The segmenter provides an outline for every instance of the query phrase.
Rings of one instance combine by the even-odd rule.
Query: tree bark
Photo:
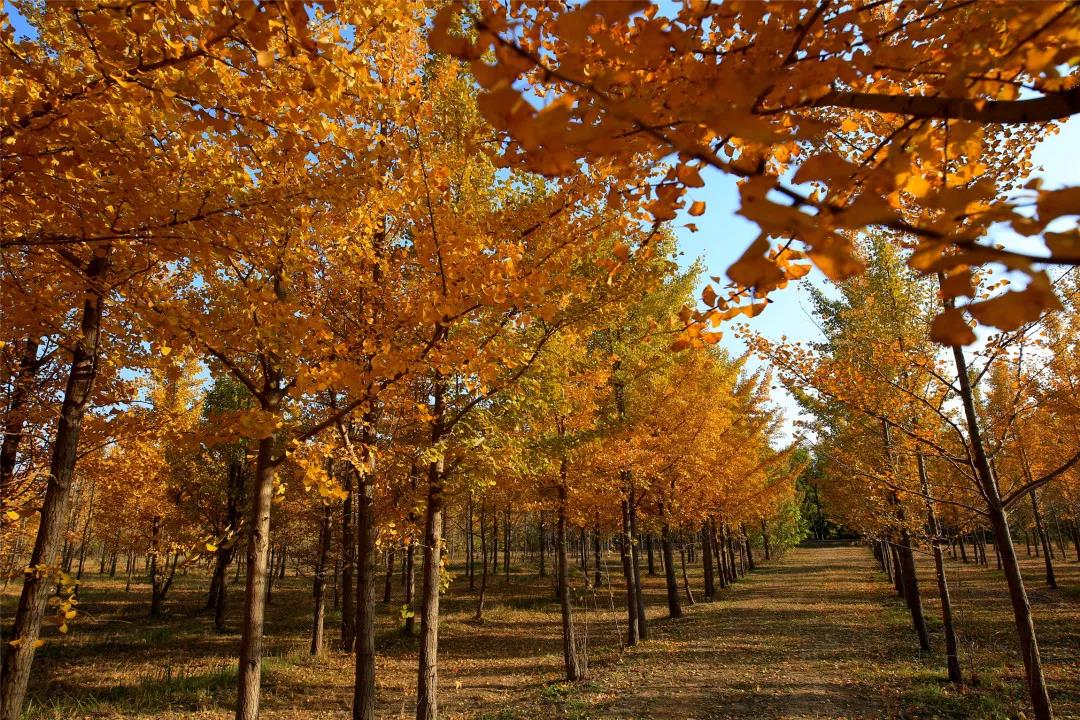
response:
[[[273,436],[259,439],[252,501],[248,526],[245,596],[239,663],[236,720],[257,720],[259,716],[261,677],[261,658],[266,597],[270,538],[270,519],[275,469],[272,464]],[[270,409],[277,411],[276,402]]]
[[[713,572],[713,562],[711,541],[707,522],[702,525],[701,533],[702,545],[702,554],[704,581],[704,590],[706,602],[711,602],[715,595],[715,584]]]
[[[1041,510],[1038,501],[1036,488],[1031,488],[1030,493],[1032,512],[1035,523],[1037,539],[1042,548],[1044,561],[1046,582],[1047,586],[1053,589],[1057,588],[1056,578],[1054,572],[1052,552],[1047,532],[1043,522]],[[1031,474],[1026,462],[1026,456],[1022,451],[1022,457],[1025,473],[1030,483]]]
[[[630,547],[633,542],[630,527],[628,501],[624,498],[621,502],[622,518],[622,534],[620,540],[620,555],[622,563],[626,587],[628,624],[627,635],[627,646],[633,646],[639,642],[638,623],[637,596],[634,581],[634,574]]]
[[[355,643],[356,660],[353,711],[353,720],[373,720],[375,713],[375,632],[374,621],[375,613],[374,592],[376,568],[375,555],[375,545],[376,535],[374,514],[375,426],[377,419],[374,409],[369,409],[364,416],[364,427],[362,432],[361,467],[355,468],[357,487],[357,525],[358,543],[356,600]]]
[[[314,608],[310,651],[310,655],[321,655],[323,650],[323,641],[325,618],[325,600],[326,570],[331,540],[332,506],[326,503],[323,509],[323,513],[320,524],[319,549],[313,579],[313,592]]]
[[[1009,591],[1030,696],[1036,720],[1052,720],[1053,712],[1042,668],[1035,628],[1025,587],[1009,529],[1007,512],[1002,502],[997,481],[989,465],[983,444],[965,357],[961,346],[952,346],[961,398],[963,403],[975,468],[981,489],[986,499],[995,541],[999,546]]]
[[[599,588],[602,580],[601,565],[602,560],[601,555],[601,548],[600,527],[598,521],[593,532],[594,577],[594,587]],[[1080,547],[1078,547],[1078,554],[1080,554]]]
[[[5,419],[2,446],[0,450],[0,497],[11,499],[14,495],[12,483],[20,445],[22,440],[25,421],[23,409],[31,384],[39,365],[37,357],[39,342],[34,338],[27,338],[24,344],[16,376],[12,383],[9,402],[4,414]]]
[[[575,640],[569,591],[566,537],[568,490],[567,484],[568,460],[563,456],[560,467],[560,482],[558,488],[559,506],[556,533],[557,570],[562,626],[565,676],[568,681],[578,681],[583,675],[579,662]]]
[[[638,637],[640,641],[648,641],[648,628],[646,616],[646,607],[642,591],[640,559],[640,550],[639,543],[635,541],[638,537],[636,519],[636,504],[637,500],[634,488],[631,483],[630,488],[628,508],[629,514],[629,529],[631,540],[630,546],[635,594],[636,598],[636,609],[638,617]]]
[[[444,463],[441,453],[438,458],[429,462],[427,502],[425,514],[423,581],[421,603],[421,623],[418,674],[416,720],[437,720],[439,600],[442,538],[441,531],[444,507],[443,484]],[[444,435],[446,381],[440,376],[436,376],[433,390],[431,445],[437,447]]]
[[[395,566],[396,554],[397,545],[391,545],[386,552],[386,563],[382,603],[389,604],[392,599],[393,574]]]
[[[355,645],[355,622],[356,618],[353,591],[355,581],[354,574],[357,545],[355,533],[356,527],[356,491],[354,487],[354,474],[346,471],[343,480],[343,489],[346,494],[342,510],[342,552],[341,587],[342,585],[341,608],[340,647],[346,652],[353,652]]]
[[[959,661],[957,640],[952,611],[950,594],[941,545],[942,540],[940,527],[937,518],[922,450],[919,449],[916,456],[918,471],[927,512],[927,524],[933,554],[942,615],[944,636],[946,648],[948,677],[951,682],[958,684],[962,683],[962,675]]]
[[[10,636],[18,645],[5,647],[0,678],[0,720],[17,720],[21,712],[41,624],[47,605],[48,579],[46,569],[53,565],[69,510],[73,478],[83,420],[97,372],[101,335],[101,320],[104,301],[98,283],[108,268],[107,253],[93,256],[87,268],[89,291],[83,306],[80,337],[74,338],[74,348],[55,438],[38,531],[17,607]]]
[[[665,518],[664,518],[661,537],[661,547],[664,565],[667,595],[668,613],[670,618],[679,618],[683,616],[679,598],[679,591],[676,576],[670,526]],[[661,503],[660,516],[664,517],[664,509]],[[683,560],[685,565],[685,556]]]
[[[474,618],[477,622],[482,620],[486,593],[489,560],[487,549],[486,497],[482,499],[480,511],[480,519],[481,563],[481,575],[480,588]]]
[[[680,553],[682,577],[688,604],[692,605],[696,604],[690,585],[686,568],[686,548],[684,543],[680,547]]]

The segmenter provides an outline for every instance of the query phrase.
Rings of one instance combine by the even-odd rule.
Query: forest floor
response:
[[[922,557],[920,571],[935,647],[931,655],[920,655],[907,613],[865,547],[835,546],[799,548],[747,575],[713,602],[684,606],[684,618],[667,620],[663,575],[645,576],[651,638],[634,649],[620,648],[625,625],[617,557],[608,560],[613,585],[574,593],[577,633],[588,641],[589,679],[578,683],[559,682],[562,666],[558,608],[549,578],[538,578],[531,566],[490,580],[484,622],[474,623],[475,597],[460,576],[444,599],[440,652],[440,709],[442,717],[505,720],[539,718],[1014,718],[1027,706],[1003,577],[997,570],[950,562],[966,684],[957,690],[945,682],[939,612],[931,565]],[[240,584],[230,586],[232,632],[217,634],[202,607],[208,578],[194,571],[176,580],[162,619],[147,618],[149,586],[139,585],[125,594],[122,582],[91,573],[84,578],[79,617],[64,638],[50,630],[35,664],[28,718],[218,719],[232,717]],[[262,717],[267,718],[348,718],[352,692],[353,658],[333,648],[317,659],[307,653],[311,601],[310,580],[289,576],[275,587],[268,617]],[[1045,590],[1040,561],[1023,556],[1044,662],[1058,718],[1080,717],[1080,563],[1058,560],[1059,591]],[[384,718],[413,717],[417,641],[399,634],[401,586],[395,578],[393,602],[381,606],[378,629],[378,713]],[[339,612],[327,612],[328,645],[337,638]],[[17,588],[13,582],[2,598],[9,611]],[[701,586],[699,565],[690,572],[695,591]]]

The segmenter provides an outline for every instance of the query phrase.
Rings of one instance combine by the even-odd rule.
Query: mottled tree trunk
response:
[[[355,581],[354,574],[357,544],[355,535],[356,525],[354,474],[346,471],[343,478],[343,488],[346,494],[342,509],[341,557],[342,561],[341,578],[342,593],[341,598],[341,612],[340,643],[341,649],[347,652],[353,652],[355,645],[355,615],[353,590]]]
[[[628,624],[627,635],[627,646],[635,646],[639,640],[637,601],[637,595],[634,582],[634,573],[630,547],[633,542],[630,527],[628,501],[624,498],[621,503],[622,517],[622,534],[620,540],[620,555],[622,563],[626,587]]]
[[[708,524],[707,522],[702,525],[701,533],[705,600],[710,603],[715,595],[715,585],[713,571],[713,562],[711,542]]]
[[[357,528],[358,540],[355,636],[356,661],[353,710],[353,720],[373,720],[375,701],[375,630],[374,622],[375,610],[374,594],[376,567],[375,556],[376,531],[374,513],[374,454],[376,413],[373,408],[364,414],[364,428],[362,434],[362,448],[361,467],[355,468],[357,488]]]
[[[952,346],[954,362],[968,429],[968,438],[980,487],[986,499],[995,541],[999,546],[1009,591],[1030,696],[1036,720],[1051,720],[1053,713],[1044,675],[1030,606],[1008,524],[1008,516],[1000,495],[1000,490],[985,453],[964,353],[960,346]]]
[[[628,508],[629,514],[629,529],[631,540],[630,544],[635,596],[636,594],[636,609],[638,617],[638,638],[642,641],[648,640],[648,626],[646,616],[646,607],[642,591],[640,556],[640,550],[639,543],[634,541],[638,537],[636,518],[636,504],[637,500],[634,487],[631,483],[630,488]]]
[[[97,368],[100,341],[103,298],[99,289],[101,280],[108,268],[107,252],[93,257],[87,268],[89,291],[83,305],[80,334],[74,338],[74,349],[58,423],[38,530],[28,568],[52,567],[61,541],[71,499],[72,483],[83,419],[90,399]],[[5,647],[0,678],[0,720],[17,720],[21,712],[42,620],[47,606],[48,577],[31,569],[25,576],[8,643],[18,641],[18,645]]]
[[[272,464],[273,436],[259,439],[252,501],[248,526],[245,597],[240,647],[236,720],[257,720],[259,716],[261,677],[261,659],[266,598],[270,536],[270,518],[275,470]],[[269,410],[277,411],[276,402]]]
[[[314,571],[313,584],[313,594],[314,606],[310,650],[310,655],[322,655],[324,643],[326,571],[331,540],[332,507],[328,502],[324,507],[320,524],[319,549]]]
[[[679,618],[683,616],[679,598],[679,593],[676,575],[670,527],[664,515],[664,508],[661,503],[660,514],[664,519],[662,527],[661,544],[664,565],[667,596],[669,618]]]
[[[482,620],[486,594],[489,560],[487,549],[486,497],[481,501],[480,514],[481,567],[481,575],[480,588],[474,615],[474,619],[478,621]]]
[[[421,605],[421,623],[418,674],[416,716],[417,720],[437,720],[439,602],[442,536],[441,532],[444,507],[443,484],[444,463],[441,455],[428,464],[428,486],[423,551],[424,560]],[[431,445],[437,447],[444,434],[444,425],[446,382],[441,376],[436,376],[433,390]]]
[[[564,456],[560,466],[560,482],[558,488],[559,503],[556,536],[557,572],[562,624],[565,676],[568,681],[575,681],[581,679],[583,675],[579,662],[574,634],[568,579],[568,566],[566,540],[567,510],[567,499],[568,491],[567,484],[568,462]]]

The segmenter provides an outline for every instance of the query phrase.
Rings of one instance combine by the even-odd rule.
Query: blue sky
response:
[[[694,218],[683,212],[676,222],[676,233],[682,255],[679,262],[685,267],[701,257],[705,270],[700,287],[708,283],[709,274],[725,279],[725,271],[757,236],[757,226],[737,215],[739,200],[735,179],[711,169],[701,174],[707,186],[690,192],[690,199],[706,201],[707,209],[704,215]],[[772,303],[764,312],[750,321],[752,328],[774,340],[786,335],[790,340],[810,340],[821,337],[809,314],[808,294],[805,289],[808,282],[825,288],[830,283],[816,267],[806,278],[770,295]],[[1063,124],[1060,132],[1045,139],[1033,152],[1034,176],[1043,177],[1046,189],[1080,184],[1080,122],[1073,119]],[[788,416],[788,427],[798,412],[791,398],[782,390],[774,390],[774,399]],[[729,327],[725,327],[721,345],[737,356],[745,351],[745,345],[735,338]],[[698,232],[692,232],[684,226],[691,221],[698,227]],[[752,359],[752,367],[760,367],[760,363]]]

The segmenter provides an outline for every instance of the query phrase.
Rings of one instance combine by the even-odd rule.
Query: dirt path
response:
[[[657,639],[628,653],[624,663],[596,678],[603,690],[581,697],[585,715],[626,718],[875,718],[893,716],[897,702],[880,671],[890,656],[911,655],[910,639],[902,636],[894,623],[885,622],[887,588],[875,575],[870,555],[863,547],[795,548],[781,562],[758,570],[721,595],[719,602],[691,607],[683,621],[656,621]]]

